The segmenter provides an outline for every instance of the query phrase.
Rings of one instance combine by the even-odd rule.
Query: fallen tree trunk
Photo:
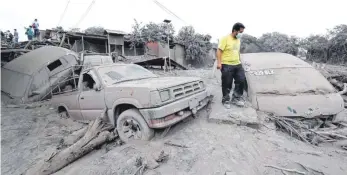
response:
[[[344,85],[343,90],[338,93],[342,95],[343,95],[347,93],[347,83],[344,83]]]
[[[108,131],[113,128],[112,126],[103,121],[102,116],[96,118],[96,120],[88,125],[88,128],[83,137],[77,141],[77,142],[61,151],[56,150],[56,152],[52,153],[50,157],[45,160],[40,161],[31,168],[27,170],[25,174],[30,175],[46,175],[54,173],[63,168],[77,159],[88,153],[97,147],[108,141],[111,141],[115,139],[115,136],[113,132]],[[102,114],[106,116],[106,111]],[[82,129],[80,132],[84,132]]]
[[[341,82],[335,79],[329,79],[329,82],[335,87],[339,90],[343,90],[344,86],[344,83]]]

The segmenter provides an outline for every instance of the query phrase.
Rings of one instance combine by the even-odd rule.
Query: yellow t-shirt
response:
[[[233,36],[229,35],[222,38],[221,39],[217,48],[223,51],[222,54],[221,62],[222,64],[233,65],[237,65],[241,64],[240,57],[240,40],[232,37]]]

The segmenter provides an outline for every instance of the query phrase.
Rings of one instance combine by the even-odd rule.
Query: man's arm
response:
[[[221,69],[221,63],[222,53],[223,51],[221,49],[217,49],[217,69]]]
[[[221,66],[222,54],[226,46],[226,39],[225,37],[219,40],[219,42],[217,52],[217,69],[221,69]]]

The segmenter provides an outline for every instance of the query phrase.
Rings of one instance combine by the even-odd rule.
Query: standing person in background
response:
[[[19,39],[19,35],[18,34],[17,29],[14,29],[14,43],[17,44]]]
[[[37,19],[35,19],[32,25],[32,26],[34,30],[34,35],[35,39],[37,39],[38,40],[40,32],[39,31],[39,24]]]
[[[235,23],[232,29],[232,33],[222,38],[219,43],[217,53],[217,69],[221,69],[222,93],[223,95],[222,102],[225,107],[229,109],[231,107],[230,102],[234,104],[238,106],[244,106],[244,102],[242,101],[242,97],[244,89],[245,79],[245,73],[240,60],[240,39],[245,27],[242,23]],[[232,96],[232,100],[230,101],[230,93],[232,86],[233,80],[235,80],[235,88]]]
[[[29,28],[25,28],[26,30],[25,34],[27,35],[29,41],[33,39],[34,33],[32,29],[32,27],[30,24]]]
[[[6,35],[7,42],[9,43],[13,42],[13,34],[9,31],[11,30],[7,30]]]

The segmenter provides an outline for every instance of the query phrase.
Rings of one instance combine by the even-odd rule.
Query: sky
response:
[[[157,23],[161,22],[165,19],[170,19],[175,28],[176,32],[183,26],[192,25],[198,33],[209,34],[212,36],[212,42],[217,42],[217,39],[230,33],[234,23],[241,22],[246,26],[245,33],[258,37],[264,33],[277,31],[289,35],[304,37],[314,34],[324,34],[326,30],[340,24],[347,24],[347,0],[236,0],[156,0],[179,17],[180,19],[166,12],[161,8],[152,0],[95,0],[85,18],[81,19],[93,0],[71,0],[63,17],[62,15],[69,0],[0,0],[0,30],[9,30],[12,32],[15,27],[19,32],[20,41],[26,40],[24,28],[31,24],[36,17],[39,21],[40,29],[49,29],[57,26],[61,26],[65,29],[77,27],[83,29],[92,26],[101,26],[107,29],[121,30],[126,32],[130,32],[135,19],[140,22],[147,23],[151,21]]]

